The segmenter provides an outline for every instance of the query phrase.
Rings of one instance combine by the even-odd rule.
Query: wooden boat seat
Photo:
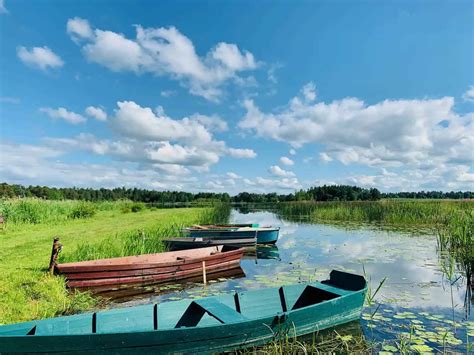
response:
[[[193,301],[188,307],[174,328],[187,327],[193,327],[197,326],[204,315],[207,314],[214,318],[222,324],[229,323],[246,321],[249,319],[232,308],[212,298],[210,299],[201,299]]]

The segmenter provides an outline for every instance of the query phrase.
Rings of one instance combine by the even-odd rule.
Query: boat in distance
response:
[[[52,353],[56,352],[77,353],[91,352],[98,353],[209,353],[247,348],[264,344],[276,339],[283,339],[287,336],[301,336],[359,319],[367,290],[366,280],[361,276],[333,270],[329,279],[324,281],[242,292],[199,299],[168,302],[110,310],[8,325],[0,326],[0,353],[21,352],[37,353],[41,352]]]
[[[249,238],[235,239],[231,238],[223,239],[212,238],[202,237],[180,237],[176,238],[163,239],[163,242],[168,249],[172,251],[188,249],[199,248],[210,246],[221,245],[232,247],[241,248],[255,248],[257,243],[257,238]]]
[[[196,225],[191,227],[185,228],[181,231],[189,237],[195,238],[198,237],[206,238],[227,239],[231,238],[233,239],[252,238],[256,238],[258,244],[273,244],[277,242],[279,234],[279,227],[267,227],[244,225]]]
[[[93,292],[102,292],[110,288],[143,285],[149,285],[161,283],[167,283],[202,275],[204,267],[206,273],[217,272],[237,267],[246,249],[220,245],[196,249],[141,255],[59,264],[56,267],[57,273],[65,275],[68,288],[88,289]]]

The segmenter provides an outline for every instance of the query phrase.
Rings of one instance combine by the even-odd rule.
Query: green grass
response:
[[[80,204],[70,201],[50,201],[32,200],[22,201],[1,201],[2,209],[6,206],[17,216],[13,223],[13,218],[8,221],[7,226],[0,234],[0,324],[11,323],[75,313],[99,306],[96,300],[86,293],[68,293],[63,278],[46,274],[54,236],[59,236],[64,249],[60,256],[60,262],[67,260],[79,260],[91,257],[91,251],[96,251],[93,257],[124,255],[145,252],[162,251],[161,242],[158,237],[162,233],[176,229],[176,226],[210,222],[212,218],[225,218],[222,209],[202,208],[176,209],[145,209],[136,213],[122,213],[123,202],[93,204],[97,212],[92,216],[77,219],[69,217],[71,212]],[[146,235],[153,232],[156,238],[144,244],[137,236],[142,237],[142,230]],[[29,215],[36,216],[34,220],[24,219]],[[113,245],[113,250],[105,249]],[[55,210],[59,215],[54,215]]]
[[[0,213],[5,219],[4,229],[15,229],[22,228],[26,225],[37,224],[55,224],[74,219],[78,219],[89,218],[93,216],[99,211],[108,211],[122,209],[134,204],[129,201],[119,201],[115,202],[105,201],[92,203],[92,202],[68,200],[58,201],[51,201],[34,198],[25,198],[23,199],[14,199],[0,200]]]
[[[469,211],[474,209],[474,201],[468,200],[383,200],[379,201],[321,202],[299,202],[281,203],[277,206],[279,215],[288,220],[305,220],[317,222],[321,221],[370,222],[389,224],[418,225],[429,225],[434,226],[445,221],[449,217],[461,211]]]
[[[376,348],[375,344],[367,341],[358,322],[353,322],[338,327],[337,330],[333,329],[326,330],[299,338],[292,335],[291,329],[285,338],[279,340],[275,340],[264,346],[248,349],[238,353],[242,354],[277,355],[290,354],[339,354],[343,353],[360,354],[367,354],[375,352]]]

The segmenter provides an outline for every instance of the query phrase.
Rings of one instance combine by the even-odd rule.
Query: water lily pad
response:
[[[391,345],[384,345],[382,348],[383,350],[391,352],[397,352],[398,350],[395,346]]]
[[[433,348],[425,344],[419,344],[411,346],[412,349],[420,353],[429,353],[433,352]]]

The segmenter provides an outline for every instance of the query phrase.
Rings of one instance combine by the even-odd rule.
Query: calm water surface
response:
[[[280,219],[271,212],[254,212],[243,214],[233,210],[231,218],[231,223],[247,223],[258,222],[262,225],[281,226],[280,237],[275,247],[266,247],[259,249],[258,257],[249,256],[241,262],[242,272],[233,278],[225,277],[213,281],[207,286],[198,283],[190,284],[185,288],[175,285],[160,287],[161,294],[154,293],[121,303],[121,307],[135,304],[206,296],[240,290],[256,289],[294,283],[325,279],[333,268],[368,275],[373,293],[384,278],[385,282],[375,298],[376,304],[364,308],[360,330],[368,341],[374,340],[382,343],[381,347],[390,345],[404,337],[410,338],[416,350],[433,351],[452,350],[465,353],[470,350],[474,339],[474,316],[468,311],[474,300],[466,298],[466,280],[458,273],[449,281],[440,268],[436,237],[421,231],[397,231],[371,226],[313,224],[289,222]]]

